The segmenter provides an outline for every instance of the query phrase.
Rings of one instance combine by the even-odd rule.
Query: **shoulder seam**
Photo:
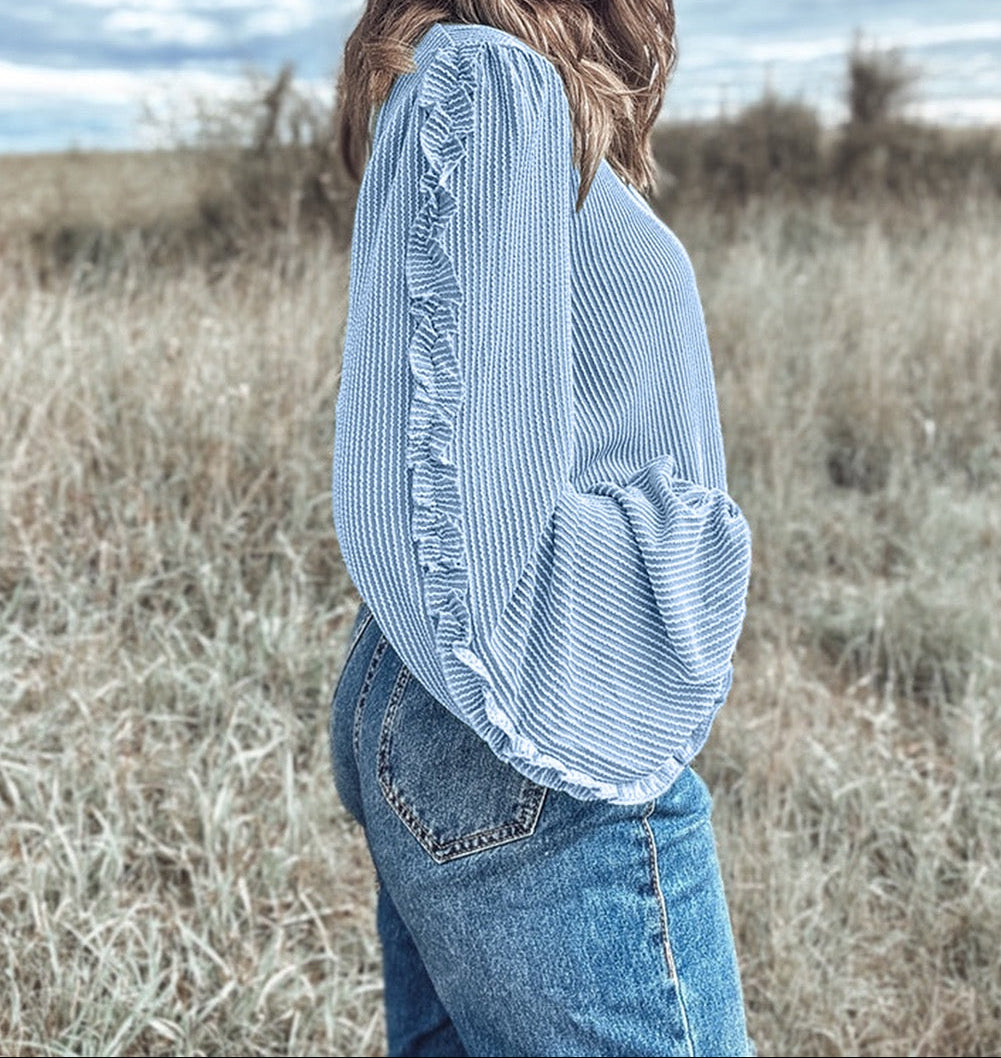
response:
[[[437,24],[447,39],[449,48],[461,51],[466,49],[481,50],[493,47],[518,52],[527,56],[529,60],[545,68],[562,82],[559,72],[553,62],[545,55],[524,40],[495,27],[475,24],[478,29],[485,29],[489,31],[487,35],[476,35],[463,40],[463,33],[454,34],[441,23]]]
[[[546,58],[528,43],[515,35],[495,27],[484,24],[459,24],[459,33],[451,32],[458,27],[437,23],[438,27],[445,35],[453,46],[460,47],[482,45],[488,43],[494,43],[498,46],[507,47],[529,52],[541,58]],[[463,41],[462,25],[474,26],[481,31],[486,31],[485,37],[475,36]]]

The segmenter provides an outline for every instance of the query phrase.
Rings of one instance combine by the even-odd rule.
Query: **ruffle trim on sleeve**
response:
[[[444,246],[444,233],[457,204],[448,179],[466,153],[466,142],[474,122],[474,97],[481,49],[465,49],[443,46],[437,51],[420,88],[416,103],[428,112],[418,134],[425,167],[419,183],[417,214],[409,233],[405,262],[413,329],[407,354],[414,384],[407,429],[406,464],[411,471],[412,535],[424,576],[426,605],[435,625],[438,652],[469,646],[470,636],[463,516],[456,466],[452,452],[455,421],[463,396],[462,375],[454,345],[462,294],[456,271]]]

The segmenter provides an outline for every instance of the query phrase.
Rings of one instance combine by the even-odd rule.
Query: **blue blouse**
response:
[[[517,37],[487,25],[435,23],[415,43],[415,70],[398,76],[376,116],[372,150],[359,190],[351,248],[348,313],[335,427],[332,500],[335,529],[348,573],[392,647],[429,692],[486,740],[496,755],[534,781],[581,798],[635,804],[662,794],[702,747],[733,679],[731,658],[743,623],[750,564],[750,527],[727,491],[718,407],[704,317],[689,258],[673,233],[603,159],[580,212],[569,101],[555,65]]]

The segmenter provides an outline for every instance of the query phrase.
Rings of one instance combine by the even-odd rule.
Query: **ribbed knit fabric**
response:
[[[437,23],[415,45],[416,70],[398,76],[376,119],[372,151],[359,192],[350,261],[349,307],[334,438],[333,516],[347,571],[393,648],[425,688],[525,776],[579,798],[636,804],[662,794],[701,748],[732,681],[731,657],[742,626],[750,564],[750,529],[727,489],[718,409],[704,318],[689,258],[670,230],[604,160],[579,213],[569,102],[556,66],[517,37],[485,25]]]

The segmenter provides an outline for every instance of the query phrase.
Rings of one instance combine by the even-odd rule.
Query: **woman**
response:
[[[393,1055],[741,1055],[749,1052],[736,958],[711,827],[709,792],[690,767],[731,684],[732,654],[742,625],[750,561],[749,526],[727,491],[720,425],[705,325],[689,259],[640,193],[653,185],[649,136],[674,59],[674,11],[664,0],[371,0],[346,47],[338,94],[341,151],[360,184],[352,246],[348,318],[334,442],[333,514],[345,565],[363,600],[332,704],[331,745],[337,791],[366,834],[377,872],[389,1048]]]

